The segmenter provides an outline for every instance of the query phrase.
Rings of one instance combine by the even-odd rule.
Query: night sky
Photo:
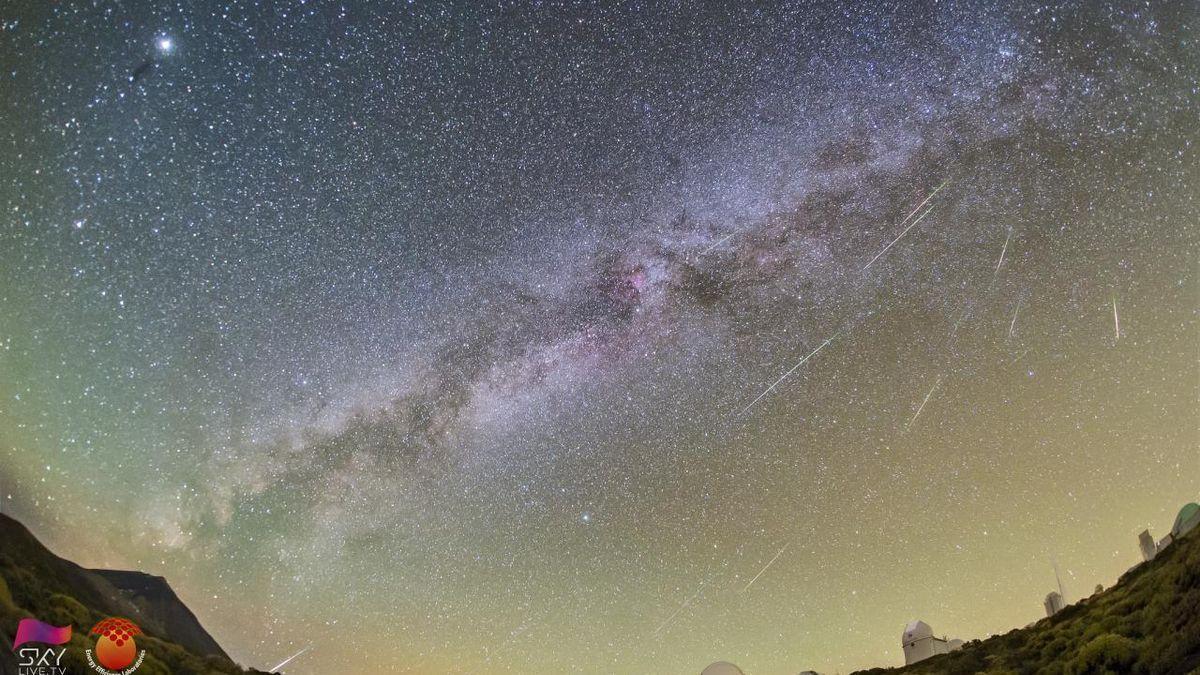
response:
[[[1023,2],[753,6],[749,3],[359,3],[309,2],[5,3],[0,25],[0,504],[61,554],[85,565],[134,568],[165,576],[223,646],[240,662],[266,669],[311,644],[286,672],[698,673],[711,660],[731,660],[753,675],[900,664],[903,624],[920,617],[938,633],[972,640],[1038,619],[1058,562],[1071,601],[1139,561],[1136,533],[1165,534],[1179,506],[1200,497],[1200,9],[1192,1],[1048,6]]]

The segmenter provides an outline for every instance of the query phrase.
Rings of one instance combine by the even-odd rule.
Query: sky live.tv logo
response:
[[[31,646],[25,646],[34,644],[51,645],[62,645],[68,643],[72,636],[72,629],[70,625],[60,627],[31,618],[26,618],[19,622],[12,647],[17,656],[17,675],[65,675],[66,671],[61,662],[66,650],[62,648]]]

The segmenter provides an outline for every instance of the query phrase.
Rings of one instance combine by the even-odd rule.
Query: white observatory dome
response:
[[[926,623],[920,620],[914,620],[908,624],[905,628],[902,639],[902,644],[908,644],[921,639],[928,638],[933,636],[933,632],[930,626]]]
[[[702,671],[701,675],[745,675],[742,670],[735,665],[722,661],[711,664]]]

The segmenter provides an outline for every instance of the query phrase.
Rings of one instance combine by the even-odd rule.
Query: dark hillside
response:
[[[1002,673],[1072,675],[1126,673],[1153,675],[1186,675],[1200,670],[1200,527],[1161,552],[1154,560],[1126,572],[1112,588],[1102,591],[1028,627],[966,644],[960,651],[934,657],[908,667],[862,670],[856,675]]]
[[[73,635],[64,662],[70,672],[88,672],[84,650],[95,646],[88,630],[98,621],[115,616],[128,618],[138,624],[146,634],[137,638],[138,647],[147,650],[147,656],[138,673],[251,673],[235,664],[204,629],[163,578],[132,571],[89,570],[57,556],[43,546],[29,530],[16,520],[0,513],[0,640],[11,646],[17,624],[21,618],[32,617],[57,625],[73,625]],[[7,649],[0,661],[0,675],[15,673],[15,660]]]

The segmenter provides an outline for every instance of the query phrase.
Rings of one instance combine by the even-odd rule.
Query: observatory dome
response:
[[[729,662],[719,661],[711,664],[702,671],[701,675],[745,675],[742,670],[735,665]]]
[[[1179,512],[1171,530],[1173,537],[1177,538],[1185,534],[1200,524],[1200,505],[1194,502],[1183,505]]]
[[[930,626],[922,620],[915,620],[906,625],[902,639],[902,644],[908,644],[914,641],[933,636],[933,632]]]

